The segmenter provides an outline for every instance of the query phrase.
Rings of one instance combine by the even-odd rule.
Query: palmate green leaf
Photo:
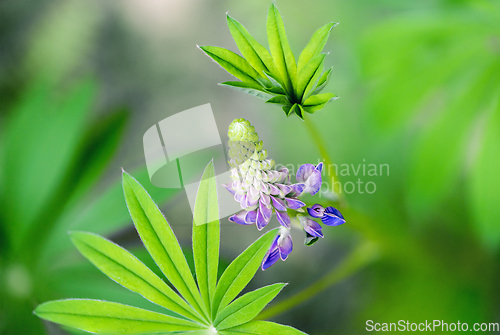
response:
[[[219,311],[226,307],[244,288],[253,277],[259,268],[264,257],[276,235],[276,230],[271,230],[262,236],[238,256],[226,269],[219,280],[212,304],[212,315],[217,315]]]
[[[217,314],[214,324],[218,330],[222,330],[240,325],[250,321],[257,316],[270,301],[274,299],[277,294],[287,285],[283,283],[279,283],[260,288],[248,293],[237,299]]]
[[[163,273],[179,292],[193,308],[207,319],[209,318],[208,314],[190,270],[176,237],[167,221],[152,199],[136,180],[124,171],[123,176],[123,186],[125,197],[130,214],[134,222],[136,228],[147,250],[158,265]]]
[[[106,334],[138,334],[164,332],[196,330],[205,328],[204,327],[187,320],[180,319],[154,312],[126,305],[106,301],[79,299],[70,299],[66,300],[52,301],[39,305],[34,311],[37,316],[46,320],[79,329],[95,333]]]
[[[207,54],[211,58],[227,71],[234,76],[244,82],[259,85],[259,78],[262,78],[259,74],[249,63],[246,59],[235,53],[229,50],[220,47],[212,46],[199,46],[199,48]]]
[[[296,89],[297,99],[303,102],[307,92],[311,92],[312,88],[320,76],[323,69],[323,65],[326,54],[321,54],[312,58],[303,68],[299,73],[297,83]]]
[[[272,57],[266,49],[254,39],[243,25],[233,18],[227,15],[227,23],[231,33],[242,55],[252,66],[256,70],[263,76],[267,73],[269,73],[274,77],[280,78],[273,61]]]
[[[312,59],[320,54],[324,48],[329,37],[331,29],[337,25],[337,23],[331,22],[325,25],[317,30],[313,35],[307,45],[300,54],[297,67],[297,71],[300,72]]]
[[[272,97],[271,96],[271,95],[265,91],[265,89],[259,84],[242,82],[234,81],[229,81],[221,83],[219,85],[228,87],[247,94],[255,96],[262,99],[267,100]]]
[[[283,335],[308,335],[292,327],[283,325],[276,323],[265,321],[252,321],[239,326],[227,329],[220,331],[222,335]]]
[[[500,221],[500,207],[497,200],[500,199],[500,188],[491,185],[500,185],[500,173],[497,172],[500,165],[500,101],[498,101],[496,108],[489,117],[480,148],[477,159],[472,169],[471,183],[470,188],[470,195],[473,213],[476,223],[475,227],[481,239],[485,245],[493,249],[498,249],[500,242],[500,228],[498,224]]]
[[[219,257],[220,232],[219,209],[214,165],[213,160],[205,167],[199,186],[195,201],[193,223],[193,251],[196,274],[199,288],[207,310],[211,311],[211,302],[215,293],[216,287]]]
[[[244,26],[228,15],[227,22],[232,35],[244,59],[225,49],[213,47],[219,54],[208,53],[204,46],[203,51],[228,71],[243,81],[244,85],[233,82],[223,83],[222,85],[229,86],[241,92],[256,96],[264,99],[268,102],[280,105],[287,116],[291,114],[297,114],[302,120],[304,111],[312,113],[323,108],[324,104],[315,105],[305,109],[304,101],[314,94],[318,94],[326,85],[330,77],[331,69],[322,75],[325,55],[320,54],[326,43],[334,23],[328,23],[316,31],[299,58],[299,67],[296,63],[287,38],[282,16],[273,3],[268,10],[267,21],[267,31],[270,53],[250,35]],[[245,72],[227,62],[227,53],[240,62],[244,61]],[[259,76],[249,75],[249,68],[257,72]],[[282,97],[273,98],[274,95],[286,96],[287,100]]]
[[[282,17],[276,6],[272,4],[268,11],[267,24],[267,32],[270,50],[273,59],[278,72],[283,80],[283,85],[290,96],[294,97],[294,90],[293,88],[297,79],[297,67],[294,56],[287,39]]]
[[[146,266],[128,251],[108,240],[95,234],[83,232],[71,232],[71,239],[80,252],[91,262],[105,274],[113,280],[132,291],[140,294],[145,298],[155,303],[194,321],[203,322],[202,318],[181,298],[166,284]]]

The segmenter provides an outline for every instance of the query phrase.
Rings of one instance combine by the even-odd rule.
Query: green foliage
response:
[[[313,113],[325,107],[326,103],[336,98],[333,93],[318,95],[328,82],[330,77],[331,69],[324,72],[323,64],[326,54],[321,53],[326,44],[331,30],[336,25],[331,22],[318,29],[314,34],[300,56],[297,64],[287,38],[282,17],[276,6],[272,4],[268,12],[267,23],[267,31],[270,53],[250,35],[244,26],[228,15],[227,20],[228,26],[237,46],[243,57],[223,48],[211,46],[203,46],[199,48],[233,76],[241,80],[241,82],[223,82],[221,85],[230,87],[239,91],[265,99],[267,103],[279,104],[287,116],[295,112],[302,120],[305,112]]]
[[[2,122],[0,132],[0,279],[6,288],[0,292],[0,313],[2,317],[2,331],[24,333],[41,332],[39,321],[31,317],[32,301],[58,297],[63,285],[62,273],[68,274],[69,268],[65,262],[72,253],[67,253],[70,242],[66,243],[68,227],[83,229],[95,228],[96,232],[107,233],[131,223],[125,206],[111,206],[113,200],[121,195],[122,191],[114,192],[114,185],[103,189],[102,195],[93,199],[89,197],[117,151],[128,119],[128,111],[122,108],[108,111],[96,119],[91,114],[99,86],[92,80],[78,80],[67,84],[65,88],[59,88],[52,77],[37,76],[26,85]],[[155,195],[163,201],[174,193],[170,190],[158,190]],[[103,208],[110,225],[103,224]],[[144,175],[141,171],[141,181]]]
[[[41,304],[34,311],[40,318],[89,332],[100,333],[133,334],[168,332],[184,332],[232,334],[305,334],[293,328],[269,322],[251,322],[286,284],[276,284],[264,287],[248,293],[231,302],[244,288],[255,274],[276,232],[268,232],[249,247],[228,266],[217,284],[217,272],[219,260],[220,226],[214,164],[210,162],[203,173],[196,198],[193,222],[193,252],[197,278],[195,282],[180,246],[169,224],[152,199],[140,184],[127,173],[123,172],[123,186],[126,202],[135,226],[149,254],[178,293],[173,290],[146,266],[128,251],[98,235],[82,232],[71,232],[71,239],[80,252],[105,274],[119,284],[174,313],[170,315],[146,310],[118,303],[97,300],[83,299],[57,300]]]
[[[477,229],[485,244],[489,247],[495,248],[498,246],[500,238],[500,229],[498,229],[498,220],[500,217],[500,206],[498,206],[498,199],[500,199],[500,188],[492,185],[500,185],[500,175],[497,170],[500,165],[500,99],[496,107],[488,117],[487,124],[484,135],[482,139],[477,159],[471,171],[471,199],[473,212],[477,223]]]
[[[401,16],[383,23],[371,30],[363,41],[361,51],[365,75],[377,82],[367,100],[368,119],[374,134],[386,139],[398,137],[403,131],[408,134],[407,163],[408,168],[404,191],[406,195],[408,209],[421,225],[433,220],[420,220],[421,217],[431,217],[440,211],[461,184],[467,185],[464,190],[473,190],[466,197],[472,217],[476,219],[473,229],[487,248],[500,248],[500,227],[492,223],[500,219],[499,212],[487,204],[490,198],[484,184],[494,185],[495,158],[485,152],[492,150],[491,130],[485,128],[486,120],[494,120],[494,110],[498,99],[500,64],[498,60],[498,47],[500,12],[493,4],[483,3],[450,6],[451,10],[438,10],[417,16]]]

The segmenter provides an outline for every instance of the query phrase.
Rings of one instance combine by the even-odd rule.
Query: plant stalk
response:
[[[346,199],[344,197],[342,191],[342,187],[337,175],[335,169],[331,169],[334,165],[332,160],[327,150],[323,140],[317,128],[311,120],[307,117],[305,117],[304,122],[309,133],[319,151],[321,156],[324,161],[324,169],[326,169],[326,174],[330,180],[328,181],[329,186],[329,190],[336,196],[336,200],[340,203],[341,207],[346,207],[347,205]]]

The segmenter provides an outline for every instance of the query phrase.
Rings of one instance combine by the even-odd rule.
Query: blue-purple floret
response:
[[[262,270],[265,270],[277,262],[277,259],[286,260],[293,249],[293,242],[289,230],[285,228],[281,228],[279,234],[275,238],[271,246],[263,260],[262,265]]]

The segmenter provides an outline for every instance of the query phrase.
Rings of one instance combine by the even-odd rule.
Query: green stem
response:
[[[341,203],[342,207],[346,207],[347,205],[345,198],[343,197],[342,188],[340,181],[336,173],[336,169],[332,169],[334,166],[333,162],[327,150],[323,140],[318,130],[312,121],[308,118],[304,118],[304,122],[308,131],[310,135],[317,147],[324,162],[324,168],[331,182],[331,191],[338,197],[337,201]]]
[[[331,286],[338,283],[353,274],[376,259],[377,254],[377,250],[374,244],[369,242],[365,242],[356,249],[343,261],[320,279],[314,282],[304,289],[288,298],[270,306],[258,315],[256,319],[262,320],[271,318],[291,309],[306,301],[311,299]]]

